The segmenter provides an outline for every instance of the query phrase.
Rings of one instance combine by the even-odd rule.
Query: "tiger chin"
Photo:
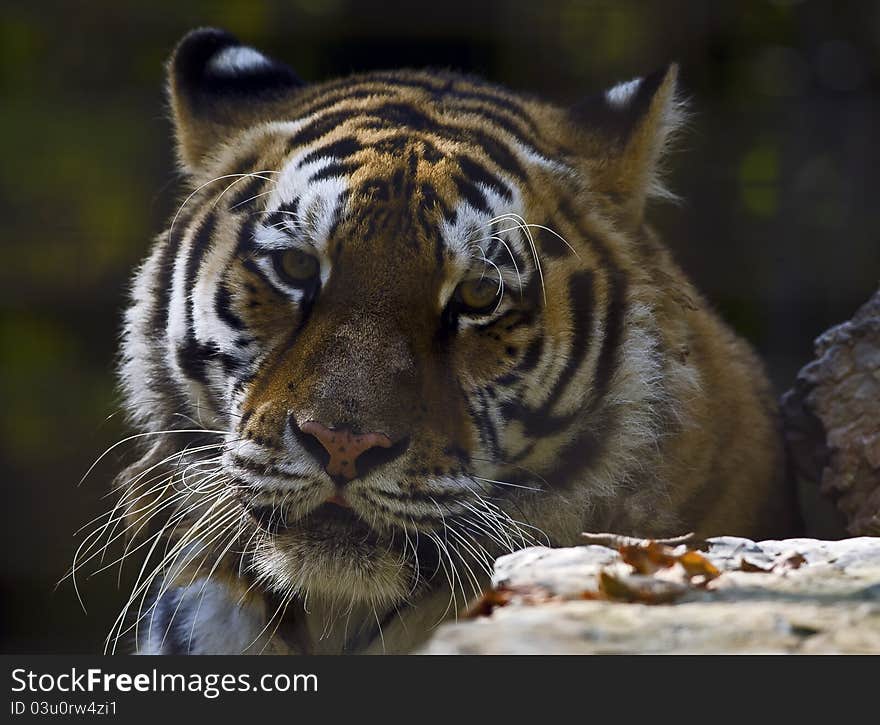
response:
[[[625,83],[567,109],[453,72],[409,71],[376,72],[307,85],[288,67],[220,30],[199,29],[183,38],[168,64],[168,86],[183,186],[179,208],[135,275],[122,338],[120,374],[126,409],[143,445],[142,457],[121,474],[116,517],[148,559],[108,640],[112,649],[129,639],[144,653],[252,653],[407,652],[419,647],[439,622],[457,615],[486,583],[495,556],[531,545],[577,545],[581,531],[610,531],[645,536],[734,534],[752,537],[785,536],[794,526],[773,395],[759,360],[707,306],[644,220],[649,199],[668,196],[658,168],[685,115],[676,91],[676,67]]]

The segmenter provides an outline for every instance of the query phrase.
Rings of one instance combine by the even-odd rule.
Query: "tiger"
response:
[[[710,309],[645,218],[650,201],[676,198],[663,183],[663,166],[688,117],[675,64],[564,106],[449,70],[370,71],[320,83],[305,83],[291,68],[221,30],[201,27],[182,38],[167,64],[167,87],[182,188],[179,208],[134,275],[121,335],[119,377],[124,406],[141,449],[115,483],[121,495],[102,532],[144,553],[145,562],[107,641],[113,652],[121,641],[143,654],[253,654],[404,653],[417,651],[440,623],[460,615],[489,582],[494,558],[528,546],[577,546],[585,530],[648,536],[732,534],[754,538],[783,537],[796,527],[773,390],[756,354]]]

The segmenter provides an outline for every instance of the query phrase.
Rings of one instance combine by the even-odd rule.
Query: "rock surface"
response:
[[[423,651],[430,654],[740,653],[880,653],[880,538],[864,537],[835,541],[800,539],[756,542],[731,536],[710,539],[700,552],[689,552],[686,546],[637,548],[590,545],[564,549],[530,548],[502,557],[496,563],[491,590],[471,618],[442,626]],[[665,558],[662,565],[645,570],[640,563],[649,554]],[[609,601],[609,592],[618,597],[634,591],[634,601]]]

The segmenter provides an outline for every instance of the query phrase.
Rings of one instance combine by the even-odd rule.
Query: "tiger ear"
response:
[[[671,138],[685,120],[684,103],[677,96],[678,65],[673,65],[648,76],[617,85],[603,93],[591,96],[574,108],[573,114],[582,134],[584,150],[593,187],[618,202],[628,220],[635,224],[641,223],[646,200],[651,197],[676,198],[662,184],[660,169],[664,151],[668,148]]]
[[[232,34],[213,28],[200,28],[190,32],[179,42],[167,65],[167,85],[173,116],[179,161],[187,173],[198,173],[212,149],[232,134],[266,117],[266,112],[273,102],[303,84],[292,69],[241,43]]]

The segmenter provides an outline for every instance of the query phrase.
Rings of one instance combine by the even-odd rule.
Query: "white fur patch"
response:
[[[232,76],[250,72],[271,66],[272,61],[261,53],[252,48],[245,46],[235,46],[226,48],[214,56],[209,62],[208,67],[211,72],[218,75]]]
[[[131,304],[125,314],[125,325],[122,344],[123,364],[120,371],[130,416],[146,429],[158,429],[162,418],[161,407],[149,382],[160,374],[155,344],[145,332],[154,313],[157,293],[155,281],[158,277],[163,243],[157,243],[153,251],[136,274],[131,296]]]
[[[526,144],[518,142],[513,142],[512,145],[516,151],[518,156],[527,163],[543,169],[554,174],[565,177],[577,177],[579,172],[561,161],[554,159],[550,159],[540,153],[532,147]]]
[[[330,231],[337,214],[341,213],[340,202],[348,188],[348,180],[343,176],[336,176],[313,181],[312,177],[323,168],[333,163],[334,157],[324,156],[304,165],[299,164],[309,153],[308,148],[301,151],[289,160],[277,178],[277,183],[270,196],[266,208],[268,214],[295,199],[299,199],[299,210],[296,218],[285,224],[286,230],[296,237],[307,239],[310,244],[322,252],[326,246]],[[326,271],[322,264],[322,272]]]
[[[642,81],[641,77],[617,85],[608,90],[605,94],[608,104],[615,108],[622,108],[629,104],[637,91]]]

